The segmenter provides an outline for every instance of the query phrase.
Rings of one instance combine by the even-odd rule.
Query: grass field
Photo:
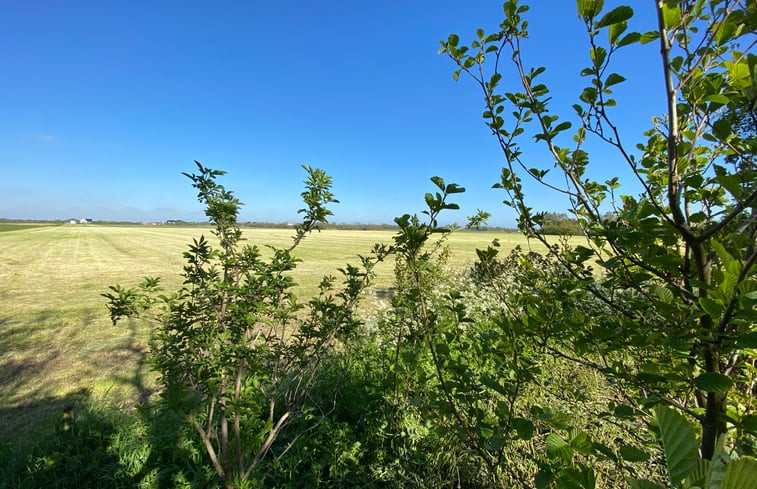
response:
[[[181,255],[192,238],[204,233],[210,235],[210,228],[74,226],[21,227],[0,233],[0,410],[0,440],[23,425],[28,426],[59,410],[76,396],[90,396],[118,404],[129,404],[148,394],[153,378],[143,363],[149,327],[137,321],[110,324],[102,294],[111,284],[134,285],[144,276],[161,276],[167,289],[171,290],[180,284],[183,261]],[[313,294],[324,274],[333,273],[347,262],[357,263],[357,253],[367,254],[376,242],[391,243],[391,231],[327,230],[310,236],[298,249],[297,255],[304,260],[294,274],[301,297]],[[518,245],[527,246],[526,240],[519,234],[497,234],[482,232],[457,232],[449,240],[450,266],[461,269],[475,260],[475,248],[484,247],[497,236],[505,249]],[[245,229],[245,236],[251,243],[282,245],[288,243],[292,229]],[[378,268],[375,288],[391,287],[393,263],[384,263]]]

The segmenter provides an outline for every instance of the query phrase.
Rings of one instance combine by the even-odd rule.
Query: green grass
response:
[[[0,439],[53,415],[78,396],[99,399],[117,405],[130,405],[149,394],[154,377],[143,363],[150,327],[138,321],[126,321],[114,326],[110,323],[102,294],[113,284],[134,285],[144,276],[161,276],[165,287],[170,291],[181,284],[182,254],[191,239],[203,233],[209,236],[211,230],[196,227],[72,226],[27,227],[0,234],[0,255],[4,258],[0,271]],[[312,295],[324,274],[337,274],[336,270],[347,262],[358,263],[357,254],[367,254],[376,242],[392,243],[392,231],[327,230],[310,236],[296,252],[302,261],[294,274],[301,298]],[[526,240],[518,234],[498,234],[482,232],[457,232],[449,239],[450,267],[463,269],[475,260],[475,248],[486,246],[496,236],[505,250],[516,245],[527,246]],[[244,229],[245,236],[251,243],[281,245],[289,243],[292,229]],[[391,286],[393,267],[391,262],[378,266],[375,288],[384,289]]]
[[[39,222],[0,222],[0,232],[14,231],[31,229],[37,227],[50,226],[56,224],[51,224]]]

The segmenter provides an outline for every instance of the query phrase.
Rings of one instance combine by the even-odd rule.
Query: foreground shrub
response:
[[[224,173],[205,168],[198,163],[199,174],[189,175],[210,221],[214,224],[218,247],[200,236],[184,255],[187,261],[184,271],[185,287],[168,296],[159,295],[159,279],[146,279],[137,290],[114,286],[107,296],[114,323],[122,317],[135,316],[158,305],[163,308],[155,314],[157,329],[151,344],[151,361],[160,374],[164,402],[195,430],[218,477],[229,487],[247,486],[249,478],[272,451],[280,458],[293,447],[297,440],[324,421],[333,407],[317,404],[311,394],[323,363],[355,329],[354,309],[361,292],[371,279],[371,268],[387,254],[383,247],[376,247],[374,258],[362,258],[361,268],[349,265],[342,270],[343,289],[333,292],[335,277],[324,277],[320,295],[307,303],[307,312],[292,291],[294,283],[289,273],[298,261],[291,253],[304,238],[332,213],[325,206],[336,201],[330,191],[331,179],[323,171],[307,168],[306,190],[302,194],[306,207],[300,210],[304,218],[288,248],[269,247],[268,256],[256,246],[244,245],[237,218],[241,203],[215,179]],[[299,433],[285,440],[279,436],[284,430],[298,427]]]

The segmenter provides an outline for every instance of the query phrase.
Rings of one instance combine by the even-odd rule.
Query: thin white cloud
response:
[[[45,134],[43,135],[38,135],[36,136],[36,140],[42,142],[52,142],[57,140],[57,138],[55,135]]]

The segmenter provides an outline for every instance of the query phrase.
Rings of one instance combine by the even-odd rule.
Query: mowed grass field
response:
[[[102,294],[113,284],[136,285],[143,276],[161,276],[165,289],[172,290],[180,286],[184,252],[193,238],[203,234],[211,238],[210,228],[192,227],[102,226],[61,225],[40,227],[17,227],[0,231],[0,440],[56,413],[75,400],[91,397],[127,407],[149,394],[155,378],[144,363],[150,327],[140,321],[124,321],[115,326],[111,324]],[[388,231],[326,230],[309,236],[297,250],[297,256],[303,260],[293,274],[298,284],[297,293],[304,299],[314,294],[323,275],[333,273],[347,262],[358,264],[357,254],[368,254],[376,242],[391,243],[393,233]],[[496,237],[504,250],[519,245],[527,247],[529,243],[518,233],[458,232],[449,237],[450,267],[462,270],[475,260],[475,249],[485,247]],[[244,236],[250,243],[284,245],[290,242],[291,229],[255,229],[244,229]],[[392,286],[393,262],[378,266],[374,288],[383,289]]]

